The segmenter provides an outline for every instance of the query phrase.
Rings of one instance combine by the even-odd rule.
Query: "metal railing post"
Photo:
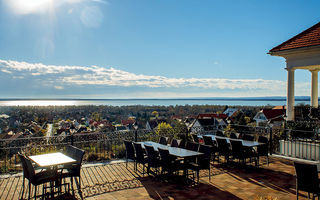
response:
[[[273,140],[272,127],[269,127],[269,139],[270,137],[269,142],[270,140],[269,145],[270,151],[270,155],[272,155],[273,151]]]
[[[137,139],[137,130],[135,130],[135,142],[139,141]]]
[[[73,147],[74,143],[74,137],[72,133],[71,138],[71,144]]]

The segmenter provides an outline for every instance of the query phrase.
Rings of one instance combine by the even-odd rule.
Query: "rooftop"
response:
[[[315,46],[320,45],[320,22],[313,26],[297,35],[281,44],[273,48],[269,51],[269,53],[286,50],[295,49],[299,48]]]
[[[151,176],[143,175],[133,170],[133,163],[128,164],[128,170],[124,162],[120,162],[104,164],[91,164],[84,165],[81,172],[82,179],[82,197],[85,199],[97,200],[102,199],[132,199],[136,200],[141,199],[234,199],[264,199],[268,197],[275,199],[295,199],[295,182],[294,169],[292,161],[276,157],[271,157],[269,167],[263,160],[263,165],[258,169],[247,167],[246,168],[235,165],[227,166],[216,162],[212,164],[212,172],[211,182],[209,182],[207,170],[203,170],[200,175],[201,179],[199,185],[182,185],[172,182],[163,181]],[[21,196],[22,190],[22,178],[21,173],[0,179],[0,199],[17,199]],[[79,191],[74,191],[76,195],[72,195],[72,190],[62,198],[70,197],[70,199],[80,199]],[[306,199],[308,194],[300,192],[301,199]],[[25,189],[24,199],[27,199],[27,186]],[[41,187],[38,191],[42,191]]]

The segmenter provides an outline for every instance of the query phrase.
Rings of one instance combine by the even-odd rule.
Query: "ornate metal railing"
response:
[[[125,154],[125,148],[123,144],[123,140],[140,141],[158,141],[160,135],[172,138],[183,138],[191,141],[190,133],[201,135],[208,134],[215,134],[218,130],[223,131],[226,136],[229,136],[231,132],[235,132],[241,135],[246,134],[250,134],[254,135],[256,139],[261,135],[268,137],[270,141],[270,153],[281,154],[288,156],[304,158],[314,160],[320,160],[320,152],[318,134],[316,130],[307,134],[297,134],[300,130],[285,129],[280,127],[260,127],[237,125],[230,125],[221,129],[211,126],[188,129],[184,128],[177,128],[150,130],[112,131],[114,132],[85,133],[69,135],[63,135],[47,137],[28,137],[18,138],[13,140],[9,139],[4,139],[0,140],[0,173],[16,172],[21,170],[20,161],[16,155],[18,151],[23,151],[28,155],[32,155],[63,150],[65,146],[70,144],[85,150],[84,162],[104,161],[124,158]],[[304,138],[300,137],[295,137],[298,135],[312,135],[313,137]]]

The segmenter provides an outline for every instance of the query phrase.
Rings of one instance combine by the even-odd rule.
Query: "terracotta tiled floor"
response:
[[[230,166],[222,165],[215,162],[212,167],[211,182],[209,180],[207,171],[203,171],[200,176],[200,183],[197,185],[187,184],[182,186],[174,181],[166,182],[151,176],[143,176],[139,173],[134,171],[132,163],[129,163],[127,170],[125,163],[89,165],[82,167],[82,195],[79,195],[74,184],[74,190],[70,190],[70,198],[85,199],[131,199],[135,200],[142,199],[267,199],[295,199],[295,185],[294,168],[291,161],[280,158],[271,158],[269,166],[265,164],[259,169],[255,169],[251,167],[242,167],[234,164]],[[0,199],[16,199],[21,198],[22,194],[21,187],[22,179],[21,174],[7,178],[0,179]],[[307,197],[305,193],[301,193],[301,200]],[[26,191],[23,198],[27,198],[28,195]],[[67,196],[61,197],[64,200]],[[43,191],[39,188],[38,191]]]

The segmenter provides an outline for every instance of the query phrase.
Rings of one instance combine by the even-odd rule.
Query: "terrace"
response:
[[[154,132],[140,130],[132,132],[122,132],[102,133],[70,136],[62,138],[58,136],[47,138],[32,138],[13,141],[2,141],[8,145],[2,145],[2,165],[3,173],[0,179],[0,199],[27,199],[28,195],[28,190],[26,186],[24,194],[22,196],[22,176],[20,162],[14,153],[23,148],[29,156],[30,155],[53,151],[57,151],[67,144],[72,144],[86,150],[85,161],[81,170],[81,183],[82,188],[79,192],[75,184],[69,191],[63,191],[63,195],[61,199],[69,198],[70,199],[211,199],[291,199],[295,198],[295,191],[296,184],[295,172],[293,162],[277,155],[270,156],[270,162],[267,166],[266,160],[262,160],[262,164],[259,169],[251,166],[240,166],[236,163],[229,164],[219,163],[217,161],[211,162],[211,182],[209,182],[209,175],[207,170],[200,172],[200,184],[185,184],[181,185],[174,181],[165,181],[153,176],[144,175],[140,173],[142,169],[135,171],[132,162],[130,162],[127,169],[123,159],[124,155],[123,139],[142,141],[150,140],[157,141],[159,135]],[[256,128],[254,134],[270,134],[270,130]],[[275,143],[273,145],[273,152],[278,153],[279,145]],[[300,195],[301,199],[306,199],[308,194],[300,191]],[[273,130],[273,139],[277,135]],[[33,148],[36,143],[39,148]],[[38,194],[43,191],[40,187]]]
[[[271,157],[269,166],[263,165],[260,169],[244,168],[233,166],[225,166],[216,162],[212,164],[212,178],[210,183],[207,172],[203,171],[200,175],[200,183],[197,185],[181,185],[171,182],[160,181],[154,177],[143,175],[133,170],[133,164],[130,164],[127,169],[124,162],[119,162],[104,164],[88,164],[83,166],[82,171],[82,198],[85,199],[263,199],[272,197],[274,199],[291,199],[295,198],[295,183],[294,168],[291,161],[281,158]],[[0,199],[17,199],[21,198],[22,192],[22,176],[20,174],[0,179]],[[69,192],[71,199],[81,199],[81,196],[75,188],[78,188],[74,185],[74,196],[72,190]],[[27,199],[28,193],[26,187],[23,199]],[[307,194],[302,192],[301,199],[307,198]]]

